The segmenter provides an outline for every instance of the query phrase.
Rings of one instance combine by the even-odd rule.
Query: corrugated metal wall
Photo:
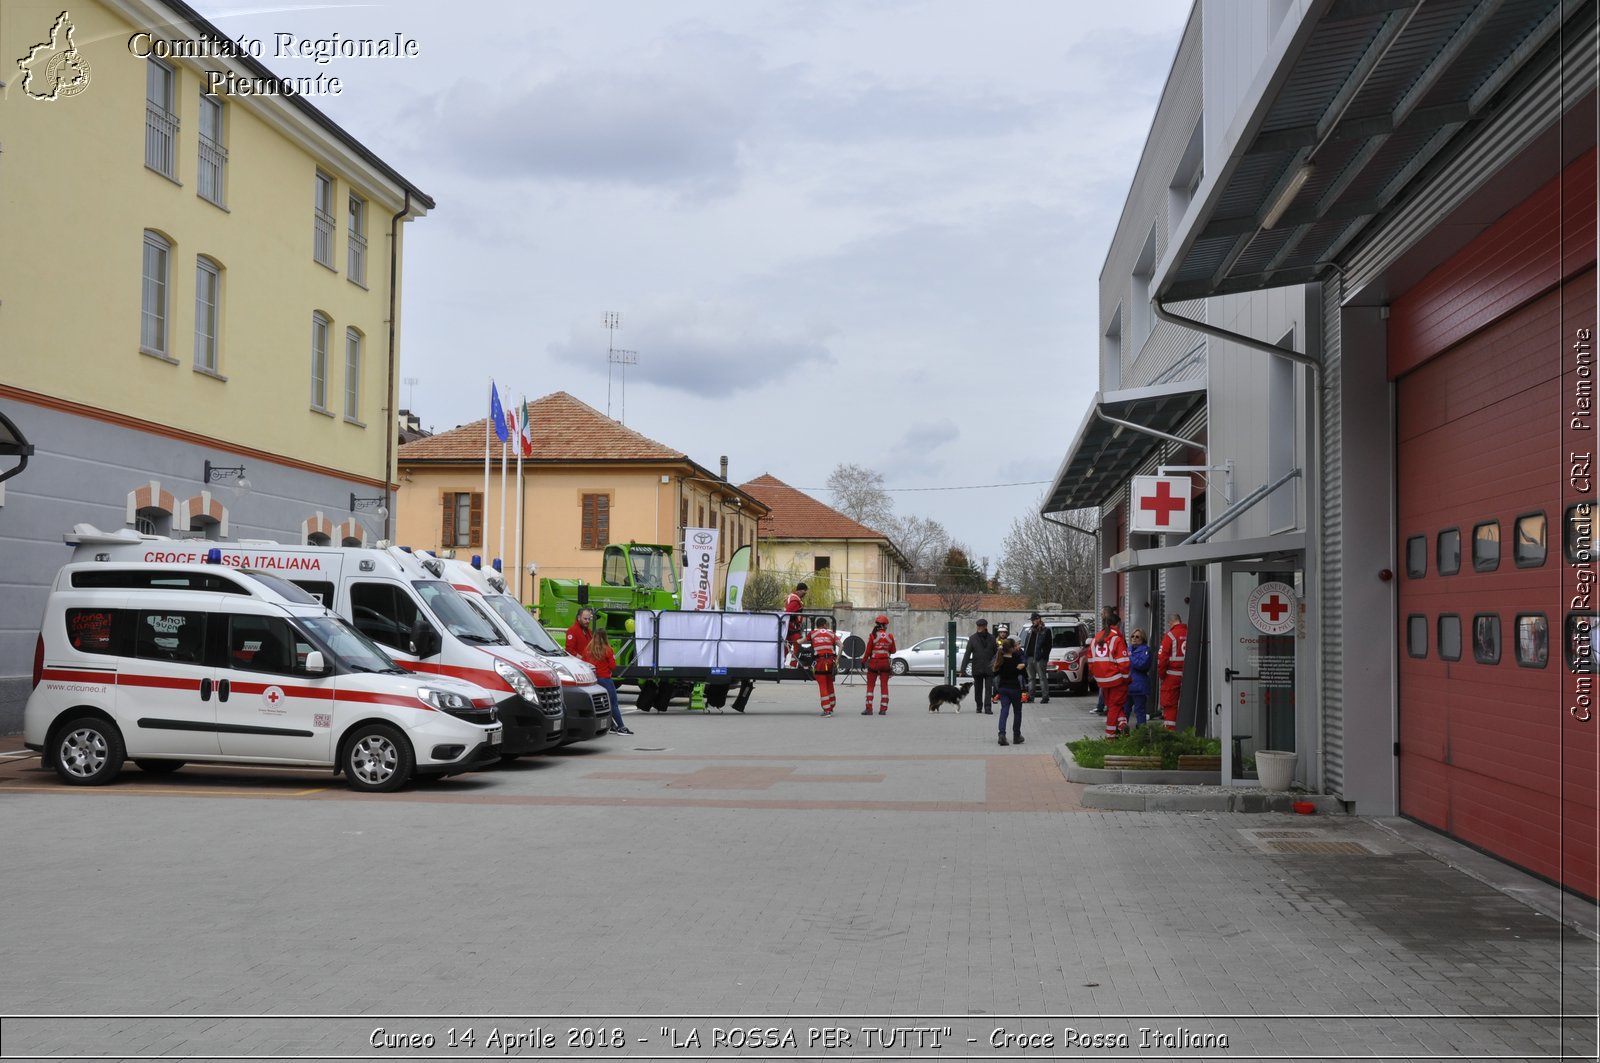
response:
[[[1343,553],[1342,376],[1342,290],[1337,273],[1323,287],[1323,317],[1322,381],[1321,526],[1318,544],[1321,606],[1321,667],[1322,789],[1327,793],[1344,797],[1344,773],[1345,723],[1343,698],[1344,652],[1343,595],[1344,573]]]

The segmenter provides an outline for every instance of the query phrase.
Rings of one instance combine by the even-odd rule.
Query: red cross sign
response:
[[[1191,530],[1191,480],[1186,476],[1134,476],[1132,480],[1131,531],[1147,533],[1175,533],[1188,534]]]
[[[262,691],[262,700],[269,706],[276,706],[285,697],[285,693],[280,686],[273,685],[266,688]]]
[[[1247,601],[1247,614],[1253,627],[1264,634],[1273,635],[1285,635],[1295,630],[1297,623],[1297,597],[1293,587],[1281,581],[1264,581],[1252,590]]]

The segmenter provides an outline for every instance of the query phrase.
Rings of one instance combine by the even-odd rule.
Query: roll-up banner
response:
[[[724,610],[732,612],[743,611],[743,590],[749,571],[751,556],[751,546],[746,545],[737,549],[730,559],[727,572]]]
[[[719,533],[715,528],[686,528],[683,555],[682,602],[684,611],[701,611],[713,609],[715,605],[714,582]]]

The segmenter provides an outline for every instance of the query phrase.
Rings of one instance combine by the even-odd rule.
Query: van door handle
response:
[[[228,701],[230,692],[230,684],[228,679],[222,679],[218,681],[218,701],[223,702]]]
[[[201,701],[209,701],[212,694],[213,681],[209,678],[203,678],[200,682],[199,690]]]

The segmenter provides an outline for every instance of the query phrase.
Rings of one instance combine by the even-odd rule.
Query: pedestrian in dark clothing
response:
[[[994,663],[994,669],[1001,708],[998,723],[999,727],[998,744],[1004,746],[1010,744],[1022,744],[1024,740],[1021,734],[1022,702],[1022,684],[1026,666],[1025,661],[1015,640],[1007,637],[1001,645],[1000,651]],[[1006,735],[1006,723],[1009,714],[1012,721],[1012,741],[1008,743]]]
[[[1143,629],[1135,629],[1130,636],[1130,679],[1127,698],[1126,712],[1136,726],[1147,723],[1147,705],[1152,685],[1151,677],[1152,655]]]
[[[970,673],[974,681],[974,703],[980,713],[994,714],[991,702],[994,691],[994,662],[999,650],[997,638],[989,632],[987,619],[978,619],[975,624],[976,630],[969,636],[959,669],[962,676]]]
[[[1039,613],[1033,613],[1030,618],[1030,625],[1026,632],[1022,647],[1025,660],[1030,698],[1039,703],[1049,703],[1049,667],[1053,633],[1045,624]]]

